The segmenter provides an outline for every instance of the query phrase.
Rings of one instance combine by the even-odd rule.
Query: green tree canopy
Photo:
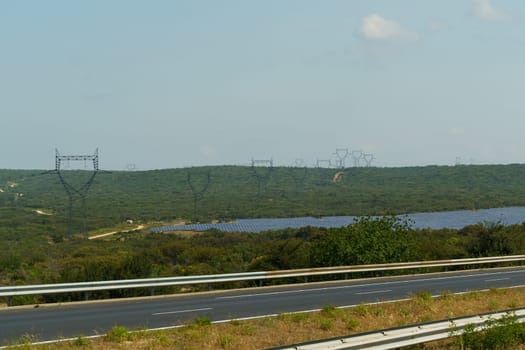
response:
[[[362,217],[355,220],[353,224],[343,228],[330,230],[320,236],[319,240],[312,247],[312,263],[316,266],[329,266],[386,263],[410,261],[418,258],[418,250],[415,241],[414,231],[412,230],[408,219],[394,216],[386,217]]]

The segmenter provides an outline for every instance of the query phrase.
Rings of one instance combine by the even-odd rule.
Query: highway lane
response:
[[[346,306],[364,303],[402,299],[421,291],[425,291],[438,295],[445,291],[458,292],[525,285],[525,268],[471,271],[451,273],[362,280],[354,281],[350,280],[326,283],[318,283],[207,293],[203,293],[141,299],[65,304],[54,306],[43,306],[36,308],[12,308],[0,309],[0,345],[6,345],[26,334],[32,335],[38,341],[102,334],[115,325],[122,325],[131,329],[158,328],[183,324],[200,316],[206,316],[215,321],[318,309],[327,305]]]

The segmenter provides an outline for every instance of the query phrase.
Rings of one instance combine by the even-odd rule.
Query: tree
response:
[[[312,244],[312,263],[316,266],[329,266],[369,264],[398,262],[414,260],[418,257],[414,231],[410,227],[411,222],[407,219],[395,216],[388,216],[384,217],[362,217],[354,220],[352,224],[343,228],[329,230],[316,242]]]

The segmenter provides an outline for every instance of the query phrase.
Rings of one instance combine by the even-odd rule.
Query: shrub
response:
[[[81,335],[80,334],[72,343],[73,345],[77,347],[86,347],[90,345],[90,340],[85,337]]]
[[[304,321],[309,318],[309,314],[305,312],[301,313],[294,313],[291,318],[292,322],[296,323],[300,323],[300,322]]]
[[[338,309],[334,306],[332,305],[328,305],[324,307],[323,307],[321,311],[322,314],[332,317],[335,317],[337,310]]]
[[[131,335],[129,331],[126,327],[122,326],[114,326],[114,327],[110,329],[106,335],[106,339],[110,341],[118,342],[122,342],[131,339]]]
[[[321,330],[327,331],[333,328],[333,320],[331,319],[324,318],[320,320],[319,326]]]
[[[354,307],[354,309],[353,309],[356,314],[362,317],[367,316],[369,313],[369,306],[363,303],[360,304]]]
[[[231,347],[234,343],[235,342],[235,338],[229,335],[221,335],[218,340],[220,347],[224,349]]]
[[[426,323],[432,321],[432,317],[429,315],[425,315],[421,316],[418,320],[419,323]]]
[[[496,320],[487,320],[482,331],[476,332],[474,325],[467,325],[461,338],[464,348],[469,349],[514,349],[519,345],[525,343],[525,324],[517,322],[517,317],[513,315],[508,315]]]
[[[424,291],[420,291],[422,292],[418,292],[414,295],[413,299],[416,304],[424,306],[429,306],[432,302],[433,300],[432,295],[430,292]]]
[[[197,326],[202,327],[211,325],[212,322],[211,321],[208,316],[201,316],[196,319],[195,318],[194,324]]]
[[[357,330],[360,324],[358,320],[353,318],[349,318],[351,319],[347,319],[345,323],[347,328],[347,329],[352,330]]]
[[[498,310],[499,306],[499,303],[494,300],[489,300],[488,305],[488,309],[492,311]]]

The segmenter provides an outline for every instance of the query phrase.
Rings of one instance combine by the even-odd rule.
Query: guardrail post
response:
[[[89,300],[89,293],[90,292],[86,291],[84,293],[84,300],[87,301]]]
[[[155,288],[150,288],[150,296],[154,296],[155,294]]]
[[[308,276],[304,276],[304,283],[308,283]]]
[[[259,283],[259,287],[262,287],[263,285],[263,281],[264,280],[260,279],[258,285]]]
[[[13,306],[13,298],[12,296],[8,296],[7,299],[7,305],[8,307]]]

